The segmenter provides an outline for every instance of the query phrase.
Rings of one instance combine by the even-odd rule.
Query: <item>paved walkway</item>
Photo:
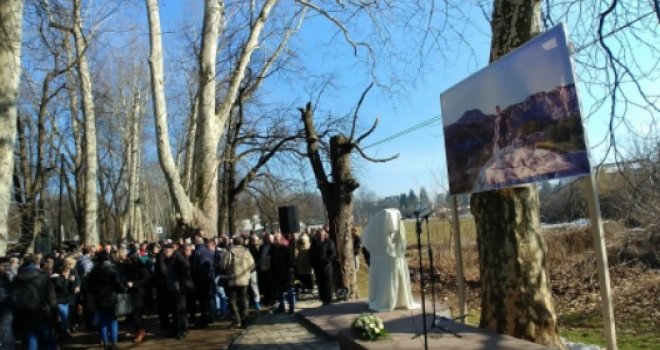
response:
[[[186,340],[176,340],[167,336],[165,332],[161,331],[155,316],[150,316],[145,320],[148,331],[145,343],[138,345],[132,343],[130,337],[120,336],[119,349],[160,350],[183,350],[191,349],[202,350],[206,349],[267,350],[339,350],[337,343],[303,325],[298,314],[272,314],[264,313],[255,317],[245,329],[240,330],[230,329],[230,320],[223,320],[205,329],[191,329]],[[64,343],[61,348],[74,350],[89,349],[102,349],[98,344],[98,334],[94,331],[75,333],[74,338]],[[301,300],[296,304],[298,309],[318,307],[321,303],[307,295],[303,295]],[[130,327],[123,325],[120,332],[122,336]]]
[[[255,319],[235,340],[229,348],[232,350],[259,350],[263,349],[286,350],[339,350],[338,343],[328,338],[313,331],[304,325],[297,314],[291,314],[283,313],[281,314],[268,314],[262,315]],[[316,300],[306,299],[304,295],[302,299],[295,305],[299,308],[306,308],[317,307],[321,304]]]

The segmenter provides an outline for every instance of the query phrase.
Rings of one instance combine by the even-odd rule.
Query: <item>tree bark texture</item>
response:
[[[206,232],[212,233],[217,231],[218,209],[218,143],[224,127],[215,121],[216,97],[216,61],[218,38],[223,17],[224,7],[224,1],[212,0],[205,0],[205,6],[200,55],[200,70],[198,95],[199,99],[198,107],[197,124],[195,139],[194,163],[196,167],[193,196],[192,201],[199,207],[209,221],[203,227]]]
[[[335,227],[330,231],[334,231],[338,258],[340,265],[341,284],[349,288],[350,298],[354,299],[358,298],[357,278],[355,270],[353,247],[353,238],[351,232],[351,228],[353,225],[353,192],[360,186],[351,173],[351,154],[353,147],[351,140],[342,135],[336,135],[330,138],[330,159],[334,190],[333,197],[333,201],[337,206],[334,211],[336,216],[329,217],[330,225]]]
[[[66,82],[69,97],[70,115],[75,147],[75,153],[69,156],[73,163],[73,171],[76,185],[84,182],[84,177],[82,161],[83,149],[83,140],[80,125],[78,105],[78,98],[76,88],[78,81],[73,70],[70,69],[65,72]],[[71,207],[74,212],[76,223],[76,229],[79,237],[84,239],[84,214],[81,208],[84,208],[84,187],[71,185],[67,182],[67,187],[71,204]],[[71,65],[76,59],[70,44],[70,36],[65,34],[63,42],[67,53],[67,64]]]
[[[73,0],[73,14],[74,22],[73,31],[78,62],[77,67],[82,99],[82,107],[84,118],[84,185],[85,189],[84,198],[84,209],[85,235],[84,240],[86,245],[99,245],[98,210],[97,179],[98,160],[97,155],[96,126],[96,121],[91,77],[86,57],[86,52],[87,44],[83,32],[83,26],[81,16],[81,0]]]
[[[0,256],[5,256],[6,252],[8,236],[8,219],[11,196],[11,189],[13,181],[14,157],[14,146],[16,133],[17,113],[17,102],[20,82],[22,21],[23,5],[23,0],[0,0],[0,7],[0,169],[4,169],[0,173]]]
[[[137,233],[139,230],[137,223],[138,201],[140,197],[138,183],[139,183],[140,145],[141,136],[140,121],[140,98],[137,92],[134,97],[131,114],[129,116],[129,138],[126,152],[128,159],[127,163],[128,167],[128,181],[127,185],[128,189],[127,200],[125,211],[127,218],[125,221],[127,226],[123,231],[122,241],[130,235],[130,238],[139,240],[140,238]]]
[[[535,186],[524,186],[474,194],[471,198],[471,210],[475,217],[480,266],[481,294],[481,316],[480,327],[537,343],[563,347],[558,335],[557,324],[547,272],[545,256],[546,248],[540,229],[540,212],[538,191]],[[495,0],[492,25],[491,62],[527,41],[540,32],[540,0]]]

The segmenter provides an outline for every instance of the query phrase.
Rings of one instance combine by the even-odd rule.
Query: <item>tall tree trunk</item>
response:
[[[82,163],[83,151],[83,138],[81,130],[81,123],[79,119],[79,115],[77,89],[78,83],[73,70],[70,69],[65,71],[66,83],[69,99],[70,116],[73,134],[75,149],[75,154],[70,155],[73,162],[73,172],[76,184],[84,183],[84,171]],[[76,228],[79,238],[84,241],[84,209],[84,186],[67,186],[72,206],[71,206],[76,222]],[[67,64],[71,65],[76,59],[70,44],[70,34],[64,34],[63,43],[67,52]]]
[[[228,151],[226,167],[225,180],[227,200],[226,202],[227,210],[227,229],[231,235],[237,233],[237,217],[236,219],[237,212],[235,207],[236,205],[238,194],[236,190],[236,167],[238,160],[236,157],[236,148],[232,141]]]
[[[8,217],[11,198],[12,176],[14,157],[14,148],[17,118],[17,103],[20,79],[20,67],[23,2],[22,0],[5,0],[0,2],[0,168],[4,170],[0,172],[0,256],[5,256],[6,252],[8,236]]]
[[[96,122],[94,106],[94,101],[91,78],[86,57],[86,52],[87,44],[83,32],[83,27],[81,15],[81,0],[73,0],[73,31],[78,62],[77,68],[81,90],[82,102],[82,107],[84,118],[84,166],[85,172],[83,185],[85,189],[84,198],[84,210],[85,234],[84,241],[86,245],[99,245],[98,208],[97,181],[97,170],[98,166],[96,132]]]
[[[212,0],[206,0],[202,33],[202,40],[200,53],[199,99],[195,140],[194,163],[197,167],[194,184],[193,201],[205,214],[208,221],[203,227],[208,233],[217,231],[218,211],[218,144],[224,125],[217,124],[215,115],[216,103],[216,65],[217,45],[221,22],[223,21],[224,1]]]
[[[31,163],[27,132],[24,127],[24,124],[19,115],[16,126],[18,140],[17,151],[19,163],[15,170],[17,179],[16,184],[20,185],[23,179],[23,186],[14,186],[16,201],[20,210],[20,233],[17,251],[21,253],[30,252],[33,247],[34,239],[34,225],[36,217],[36,208],[35,195],[33,181],[33,173],[29,163]]]
[[[194,148],[196,136],[198,102],[198,98],[195,97],[188,120],[188,124],[185,143],[184,154],[184,166],[182,180],[183,185],[189,196],[192,192],[193,186],[193,172]]]
[[[353,149],[353,145],[349,139],[342,135],[335,135],[330,140],[330,157],[332,176],[335,190],[333,202],[336,202],[336,207],[333,211],[333,216],[328,212],[329,223],[335,227],[330,230],[334,231],[337,248],[337,253],[340,266],[341,285],[348,288],[350,292],[349,298],[357,299],[358,295],[357,280],[355,271],[353,247],[353,238],[351,232],[351,228],[353,224],[353,192],[360,186],[353,176],[351,170],[351,153]]]
[[[480,327],[538,343],[563,347],[557,331],[557,324],[545,262],[546,247],[540,229],[540,212],[538,191],[535,186],[526,186],[474,194],[471,198],[471,209],[475,217],[480,267],[481,291],[481,314]],[[495,0],[492,24],[491,62],[527,41],[540,32],[540,0],[529,1]]]
[[[149,24],[150,40],[150,55],[149,60],[151,80],[153,111],[154,109],[157,146],[160,166],[163,171],[178,218],[179,223],[188,226],[196,225],[198,218],[203,218],[202,214],[194,207],[182,182],[172,154],[169,138],[167,119],[167,112],[164,88],[164,81],[162,39],[158,5],[158,0],[146,0]]]
[[[126,207],[125,211],[126,215],[126,228],[123,232],[123,236],[121,240],[128,238],[136,239],[137,237],[134,232],[136,229],[136,208],[139,197],[138,188],[140,155],[139,154],[140,142],[140,102],[139,93],[135,93],[132,109],[128,122],[129,124],[129,138],[126,152],[128,157],[128,189]]]

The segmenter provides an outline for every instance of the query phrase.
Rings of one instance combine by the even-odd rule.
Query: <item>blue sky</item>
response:
[[[388,57],[388,64],[377,66],[375,74],[393,85],[400,86],[392,77],[405,80],[403,88],[398,89],[396,95],[377,87],[370,93],[363,105],[360,115],[360,130],[365,130],[376,117],[380,118],[380,126],[363,144],[368,145],[440,114],[440,94],[487,65],[490,41],[490,27],[479,8],[466,6],[462,15],[473,20],[462,29],[470,47],[455,38],[451,39],[443,50],[438,49],[430,53],[422,70],[416,71],[410,68],[416,60],[416,51],[410,51],[407,56],[401,52]],[[333,86],[321,95],[317,116],[325,113],[348,114],[359,98],[361,92],[372,80],[365,67],[353,53],[336,29],[317,17],[305,22],[300,33],[296,34],[291,44],[299,51],[299,59],[311,75],[304,77],[287,77],[265,85],[263,91],[269,101],[301,106],[318,94],[318,80],[311,78],[330,73],[334,75]],[[395,195],[424,186],[434,194],[446,191],[444,148],[441,121],[433,124],[399,138],[368,149],[367,154],[376,157],[386,157],[399,153],[399,159],[386,163],[371,163],[356,158],[355,166],[361,186],[381,196]],[[167,0],[162,3],[163,29],[176,31],[184,23],[197,23],[201,27],[201,17],[196,19],[200,6],[190,2]],[[607,128],[607,108],[603,108],[586,122],[590,140],[601,140]],[[590,111],[595,102],[578,80],[578,90],[581,94],[583,110]],[[596,163],[604,157],[604,145],[592,150],[592,163]],[[394,45],[405,45],[407,33],[394,33]],[[480,100],[485,109],[493,108],[490,96]],[[165,48],[176,49],[167,34],[164,39]],[[501,88],[510,96],[517,96],[511,91],[515,84]],[[636,120],[640,129],[644,129],[645,120]],[[643,62],[654,58],[642,56],[637,58]],[[650,82],[648,87],[657,91],[657,84]],[[435,24],[439,24],[442,18],[434,18]],[[584,71],[585,67],[576,66],[577,71]],[[295,112],[290,118],[299,118]]]

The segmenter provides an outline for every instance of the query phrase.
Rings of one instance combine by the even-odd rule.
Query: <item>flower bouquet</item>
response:
[[[352,324],[352,328],[357,332],[361,339],[370,341],[377,340],[386,336],[387,334],[383,322],[381,318],[373,314],[369,314],[363,313],[354,320]]]

